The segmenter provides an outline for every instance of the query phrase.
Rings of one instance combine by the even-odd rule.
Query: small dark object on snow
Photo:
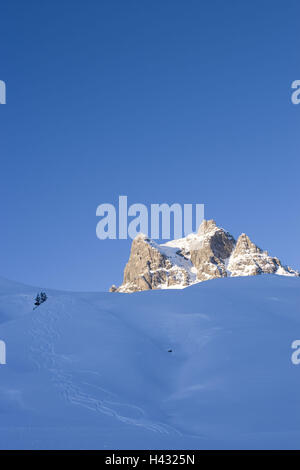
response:
[[[41,302],[41,299],[39,294],[36,295],[38,296],[36,296],[34,305],[39,306]]]
[[[40,292],[42,293],[38,293],[35,299],[35,303],[34,304],[36,307],[40,305],[47,300],[48,297],[47,296],[45,292]]]

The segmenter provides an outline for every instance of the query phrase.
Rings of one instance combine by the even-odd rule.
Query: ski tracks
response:
[[[62,396],[68,403],[83,407],[93,412],[113,417],[123,423],[144,428],[151,431],[166,435],[171,434],[181,435],[178,431],[164,423],[154,422],[146,418],[146,412],[141,408],[131,404],[123,403],[116,401],[114,394],[85,380],[77,381],[71,372],[66,372],[67,365],[63,369],[62,364],[66,360],[62,354],[57,354],[55,350],[55,344],[60,338],[59,323],[63,316],[67,319],[71,320],[72,316],[70,313],[72,306],[73,300],[71,300],[69,307],[64,303],[63,310],[61,301],[57,306],[52,304],[51,309],[47,308],[47,304],[34,310],[33,315],[33,325],[30,331],[32,339],[32,345],[30,349],[31,357],[39,371],[44,370],[48,370],[51,374],[51,379],[55,386],[59,389]],[[87,369],[82,371],[89,376],[96,375],[100,375],[98,372]],[[120,413],[117,408],[127,409],[128,413]],[[141,416],[138,418],[129,415],[133,413]]]

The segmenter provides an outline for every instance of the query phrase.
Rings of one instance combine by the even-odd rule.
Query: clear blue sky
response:
[[[111,284],[121,282],[123,267],[129,256],[130,241],[101,241],[96,238],[96,207],[103,202],[116,203],[119,194],[129,195],[129,203],[206,203],[206,218],[213,218],[236,236],[244,231],[258,244],[294,267],[300,267],[299,238],[300,106],[291,105],[291,82],[300,78],[299,1],[178,0],[17,1],[1,2],[0,55],[0,78],[7,83],[7,105],[0,105],[1,161],[0,184],[1,198],[0,275],[30,284],[73,290],[107,290]]]

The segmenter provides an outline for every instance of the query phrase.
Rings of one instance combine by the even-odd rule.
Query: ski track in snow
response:
[[[104,414],[115,418],[125,424],[142,427],[150,431],[166,435],[171,434],[181,435],[181,433],[172,427],[158,422],[152,422],[144,417],[147,415],[143,409],[135,405],[113,401],[113,394],[100,387],[82,380],[78,387],[78,380],[74,381],[72,374],[64,372],[59,364],[64,356],[60,355],[55,352],[54,344],[60,337],[58,329],[58,318],[64,315],[69,318],[72,316],[65,309],[58,314],[44,306],[34,310],[33,325],[30,334],[33,339],[33,344],[30,349],[32,360],[39,370],[46,369],[51,372],[54,385],[59,389],[62,396],[68,403],[86,408],[94,412]],[[121,407],[133,410],[145,418],[137,419],[118,413],[114,407]],[[98,393],[92,394],[85,391],[88,386],[97,389]],[[98,372],[87,369],[80,371],[101,376]],[[101,394],[111,395],[112,400],[100,399]],[[39,357],[39,362],[35,359]]]

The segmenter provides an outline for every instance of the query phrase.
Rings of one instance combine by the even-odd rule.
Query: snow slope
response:
[[[300,448],[300,368],[291,363],[291,342],[300,338],[300,279],[273,275],[262,276],[217,279],[182,290],[147,291],[130,295],[102,293],[67,293],[47,290],[48,301],[33,311],[32,306],[37,289],[0,279],[0,338],[7,344],[7,364],[0,366],[0,449],[97,448],[101,449],[174,448]]]

